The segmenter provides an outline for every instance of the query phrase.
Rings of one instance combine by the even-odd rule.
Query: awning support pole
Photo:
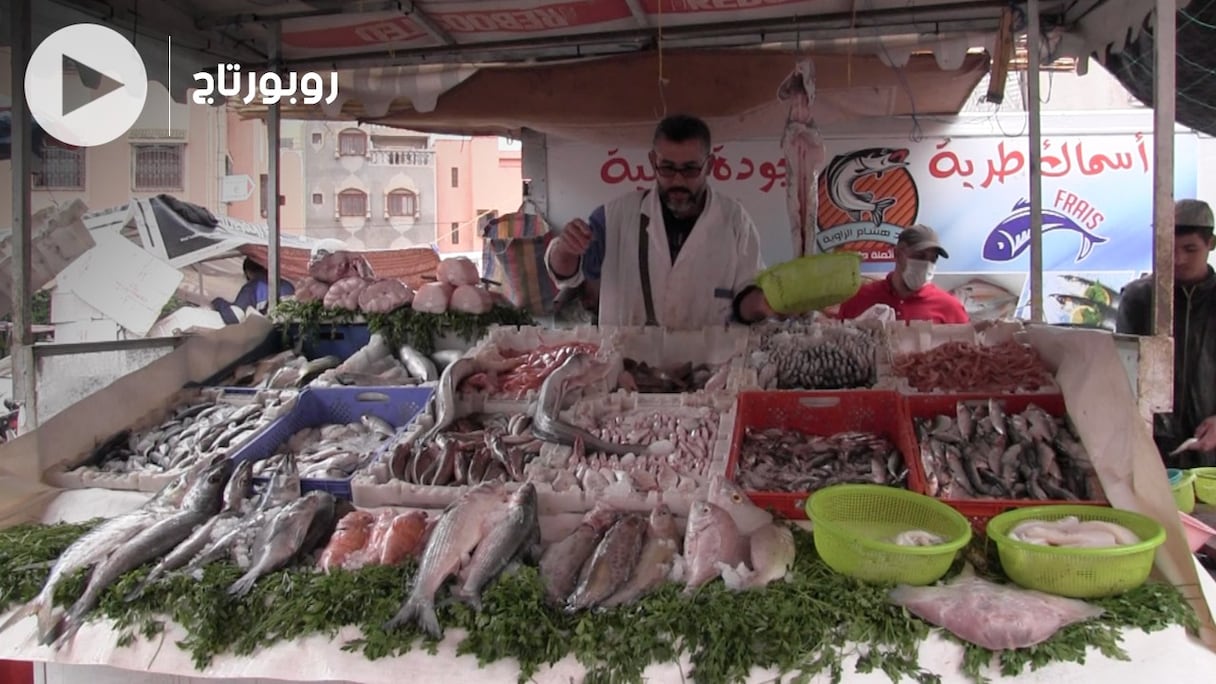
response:
[[[1027,48],[1028,57],[1027,92],[1029,124],[1028,159],[1029,172],[1030,228],[1030,273],[1031,321],[1039,323],[1045,322],[1043,303],[1042,209],[1041,140],[1040,61],[1040,21],[1038,0],[1028,0],[1028,25]]]
[[[1176,0],[1156,0],[1154,38],[1154,119],[1153,208],[1154,224],[1153,247],[1153,270],[1154,274],[1153,307],[1154,313],[1153,336],[1167,337],[1173,334],[1174,250],[1174,217],[1173,213],[1175,100],[1176,68]],[[1171,362],[1163,365],[1163,369],[1174,367]]]
[[[14,399],[21,407],[19,418],[21,433],[37,428],[37,367],[34,352],[31,299],[32,237],[30,168],[33,159],[31,118],[24,90],[25,71],[31,51],[31,0],[12,0],[10,22],[10,77],[11,89],[12,259],[12,296],[13,328],[11,332],[12,352],[12,387]]]
[[[268,231],[268,311],[273,311],[279,300],[281,213],[280,201],[281,193],[280,173],[281,131],[280,104],[276,99],[269,107],[267,120],[268,138],[268,161],[266,197]],[[270,24],[270,42],[269,51],[271,72],[278,74],[281,67],[281,24],[277,21]]]

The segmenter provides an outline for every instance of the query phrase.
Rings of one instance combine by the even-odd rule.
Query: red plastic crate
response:
[[[924,492],[919,470],[913,470],[915,452],[909,452],[905,427],[908,422],[902,398],[897,392],[878,390],[848,390],[844,391],[802,391],[740,392],[737,402],[737,413],[725,475],[733,481],[746,428],[795,430],[809,435],[828,436],[847,431],[871,432],[889,439],[903,456],[908,472],[907,488],[916,492]],[[790,519],[806,519],[805,502],[812,492],[790,493],[782,492],[746,491],[749,498],[758,505]]]
[[[1058,418],[1068,415],[1062,394],[1018,394],[998,395],[982,393],[962,394],[909,395],[905,397],[906,422],[904,439],[914,450],[910,459],[910,473],[915,472],[922,487],[919,492],[927,492],[927,479],[920,457],[920,450],[913,421],[917,418],[932,418],[938,415],[947,415],[953,419],[956,414],[956,406],[959,401],[972,402],[994,399],[999,402],[1007,415],[1020,413],[1033,403],[1052,416]],[[988,499],[940,499],[969,519],[977,532],[983,533],[989,520],[1003,512],[1023,507],[1059,504],[1071,504],[1108,506],[1107,501],[1079,501]]]

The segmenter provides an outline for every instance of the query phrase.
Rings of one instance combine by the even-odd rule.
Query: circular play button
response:
[[[24,89],[32,116],[45,131],[57,139],[71,145],[86,147],[103,145],[120,137],[135,123],[143,110],[147,93],[147,75],[142,59],[133,45],[119,33],[97,24],[75,24],[56,31],[39,44],[31,56],[25,75]],[[65,73],[72,67],[79,73],[79,77]],[[84,83],[90,90],[79,88]]]

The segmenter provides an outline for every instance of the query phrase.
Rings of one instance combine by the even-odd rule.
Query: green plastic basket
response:
[[[1169,469],[1170,481],[1172,494],[1178,509],[1183,512],[1189,514],[1194,511],[1196,499],[1195,483],[1197,479],[1195,471],[1185,470]]]
[[[905,490],[878,485],[848,484],[827,487],[814,493],[805,506],[812,524],[815,548],[826,564],[836,572],[869,582],[927,585],[939,580],[948,570],[958,551],[970,541],[972,533],[968,520],[952,508],[930,497]],[[943,544],[931,546],[901,546],[888,541],[896,535],[910,529],[919,529],[934,533],[946,540]]]
[[[856,294],[861,284],[860,268],[861,256],[858,252],[834,252],[803,256],[766,269],[757,276],[757,284],[763,291],[767,301],[774,311],[783,314],[803,314],[841,303]]]
[[[1151,572],[1156,550],[1166,539],[1165,529],[1153,519],[1131,511],[1095,506],[1069,505],[1054,505],[1016,509],[996,516],[987,525],[987,536],[996,544],[1003,569],[1009,578],[1022,587],[1073,598],[1093,598],[1117,595],[1143,585]],[[1048,521],[1058,520],[1072,515],[1083,521],[1094,520],[1119,524],[1134,532],[1142,541],[1136,544],[1106,548],[1068,548],[1043,546],[1019,541],[1009,537],[1009,532],[1019,523],[1033,519]]]
[[[1211,505],[1216,505],[1216,467],[1201,467],[1191,469],[1190,472],[1194,477],[1194,492],[1195,496],[1200,502]]]

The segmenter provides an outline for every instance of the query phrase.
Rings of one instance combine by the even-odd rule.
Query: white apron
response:
[[[647,216],[648,254],[647,262],[655,317],[658,324],[671,329],[693,329],[730,323],[734,296],[752,282],[763,266],[759,251],[759,237],[753,221],[738,201],[715,192],[709,187],[704,209],[673,265],[657,191],[631,193],[605,205],[606,246],[600,286],[599,321],[600,326],[639,326],[647,323],[639,255],[642,216]]]

